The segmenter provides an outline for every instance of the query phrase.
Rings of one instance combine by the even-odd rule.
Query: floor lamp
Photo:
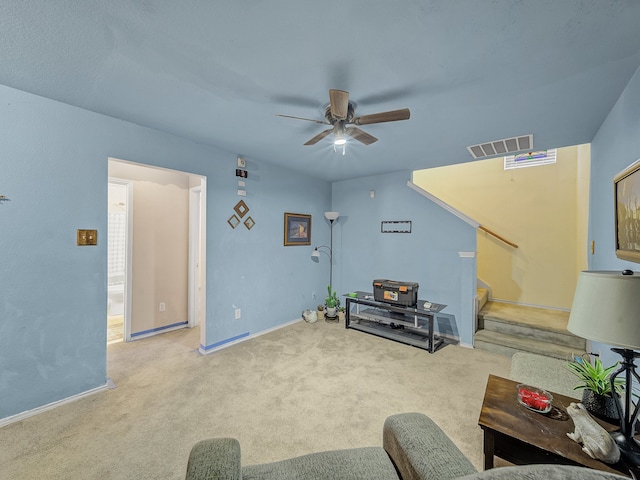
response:
[[[332,275],[333,257],[332,259],[333,245],[332,235],[334,221],[339,217],[339,212],[325,212],[324,215],[329,220],[330,224],[330,247],[323,245],[314,248],[314,250],[311,255],[313,259],[319,257],[319,249],[324,248],[328,249],[329,253],[330,267],[330,279],[329,286],[331,291],[333,288]]]
[[[330,221],[330,246],[322,245],[318,247],[315,247],[313,252],[312,252],[311,256],[317,258],[319,257],[319,248],[326,248],[329,250],[330,266],[330,280],[329,284],[331,288],[333,288],[332,277],[332,263],[333,265],[332,256],[333,247],[332,242],[332,234],[333,224],[335,220],[339,217],[339,212],[325,212],[324,214],[326,218]]]
[[[620,419],[620,430],[611,434],[620,448],[621,456],[631,468],[640,467],[640,445],[635,438],[635,424],[638,417],[640,402],[634,405],[632,398],[633,379],[640,382],[634,361],[640,354],[634,351],[640,348],[640,274],[635,275],[630,269],[622,272],[610,271],[586,271],[580,272],[567,328],[571,332],[583,338],[613,346],[612,351],[622,356],[621,367],[610,376],[611,390],[615,392],[614,383],[616,378],[624,373],[624,406],[618,396],[614,396],[616,406]]]
[[[325,212],[324,215],[329,220],[330,224],[330,250],[331,254],[330,259],[330,282],[329,284],[333,290],[332,275],[332,267],[333,263],[332,259],[333,243],[332,236],[333,238],[333,226],[334,222],[339,216],[339,212]]]

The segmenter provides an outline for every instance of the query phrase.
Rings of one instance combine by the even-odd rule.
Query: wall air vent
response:
[[[504,170],[545,165],[556,163],[556,149],[549,149],[551,150],[546,150],[523,153],[517,155],[507,156],[504,157]]]
[[[498,140],[472,146],[468,146],[467,149],[474,159],[476,159],[494,156],[492,157],[502,156],[509,153],[527,150],[531,150],[533,147],[533,134],[532,134]]]

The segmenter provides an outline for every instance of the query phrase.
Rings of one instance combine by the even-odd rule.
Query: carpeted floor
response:
[[[267,462],[316,451],[381,444],[382,424],[388,414],[411,411],[423,412],[435,420],[479,469],[482,465],[482,435],[477,423],[488,373],[508,377],[511,359],[497,354],[450,345],[432,355],[425,351],[346,328],[342,324],[300,322],[206,356],[197,353],[198,329],[176,331],[136,342],[111,344],[108,351],[108,376],[115,382],[116,388],[87,397],[0,429],[0,477],[10,479],[183,479],[189,450],[195,442],[210,436],[231,436],[240,439],[244,464]]]
[[[124,315],[107,315],[107,345],[123,341],[124,335]]]

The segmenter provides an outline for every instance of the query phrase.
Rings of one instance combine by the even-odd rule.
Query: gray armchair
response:
[[[462,478],[466,480],[485,479],[498,480],[519,478],[537,480],[574,479],[579,480],[624,479],[624,477],[582,468],[548,465],[538,465],[498,468],[479,473],[457,447],[431,419],[420,413],[404,413],[387,417],[383,429],[383,447],[366,447],[314,453],[272,463],[246,466],[241,466],[241,451],[239,442],[231,438],[213,438],[199,442],[193,447],[188,462],[186,480],[268,480],[399,480],[444,480]]]

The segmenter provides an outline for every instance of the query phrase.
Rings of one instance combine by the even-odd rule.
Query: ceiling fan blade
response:
[[[327,136],[331,133],[332,133],[333,129],[332,128],[323,131],[309,140],[305,143],[304,144],[305,146],[310,145],[314,145],[321,140]]]
[[[329,95],[331,110],[332,115],[339,120],[345,120],[347,116],[348,112],[349,100],[349,93],[341,90],[329,89]]]
[[[373,124],[396,121],[402,120],[406,120],[410,118],[410,110],[407,108],[398,110],[390,111],[367,115],[360,116],[353,119],[352,123],[358,125],[364,125]]]
[[[325,121],[321,121],[313,119],[309,119],[300,117],[285,115],[280,114],[276,114],[276,116],[301,120],[313,122],[320,124],[330,125],[329,123]]]
[[[369,145],[377,141],[378,139],[358,128],[353,126],[345,129],[345,133],[347,134],[356,140],[366,145]]]

